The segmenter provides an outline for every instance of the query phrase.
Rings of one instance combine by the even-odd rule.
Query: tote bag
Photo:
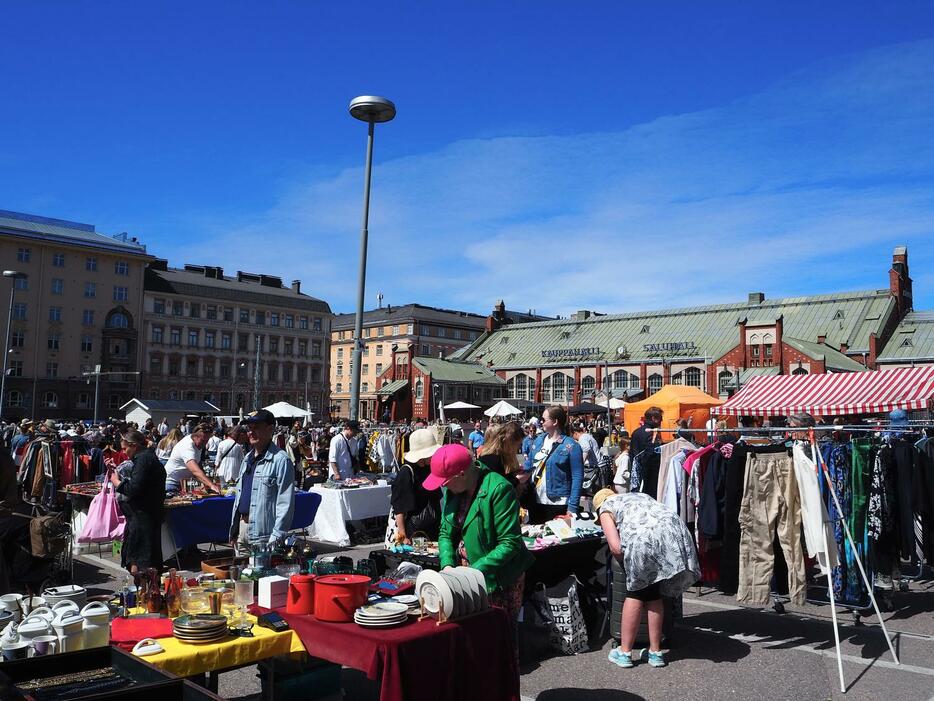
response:
[[[114,492],[114,487],[110,481],[108,472],[101,487],[101,491],[94,497],[89,507],[88,516],[84,526],[77,539],[79,543],[99,543],[122,539],[125,527],[125,518],[120,511]]]

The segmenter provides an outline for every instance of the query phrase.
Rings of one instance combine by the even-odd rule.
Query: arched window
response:
[[[701,369],[694,367],[689,367],[684,372],[684,381],[685,385],[699,388],[702,386],[701,377]]]
[[[57,393],[52,391],[48,391],[43,394],[42,401],[42,406],[46,408],[58,408],[58,398]]]
[[[543,379],[542,384],[541,401],[546,404],[552,401],[552,386],[553,380],[551,379],[555,376],[550,376]]]
[[[648,394],[652,394],[658,391],[662,388],[663,384],[663,376],[657,373],[654,373],[648,377]]]
[[[515,389],[515,394],[510,396],[519,399],[527,399],[527,391],[528,377],[524,374],[520,374],[514,377]]]
[[[671,380],[672,384],[677,385],[682,385],[684,376],[683,377],[683,372],[679,372],[671,376]]]
[[[561,402],[565,401],[569,393],[568,390],[572,388],[573,380],[562,373],[557,373],[552,376],[552,397],[554,402]]]
[[[612,388],[621,390],[630,389],[639,389],[639,380],[638,376],[626,370],[621,369],[614,372],[612,376]]]
[[[728,370],[724,369],[718,375],[718,380],[719,392],[725,393],[732,382],[734,378],[734,374]]]
[[[23,403],[23,394],[18,390],[11,390],[7,396],[7,407],[21,407]]]
[[[596,382],[594,377],[583,377],[581,385],[582,393],[586,395],[592,395],[595,391],[595,386]]]
[[[122,312],[114,312],[107,318],[107,327],[120,329],[129,327],[129,320],[126,314]]]
[[[792,375],[806,375],[808,374],[808,370],[803,367],[799,367],[792,371]]]
[[[536,382],[535,377],[529,377],[528,380],[527,399],[533,401],[535,400]]]
[[[422,379],[418,378],[415,383],[415,399],[418,401],[422,401],[424,397],[424,383]]]

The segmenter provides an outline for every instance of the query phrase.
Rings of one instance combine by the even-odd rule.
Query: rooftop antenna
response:
[[[384,295],[380,292],[377,293],[378,308],[381,309],[382,307],[382,300],[384,299]]]

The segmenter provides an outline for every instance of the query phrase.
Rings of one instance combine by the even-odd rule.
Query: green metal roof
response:
[[[865,366],[841,353],[837,350],[824,344],[809,342],[789,337],[784,337],[783,341],[792,347],[806,354],[815,359],[823,359],[827,370],[850,371],[858,372],[868,370]]]
[[[565,353],[571,349],[583,350],[587,353],[559,355],[554,358],[555,365],[591,364],[598,360],[635,362],[656,360],[661,357],[713,359],[721,356],[739,343],[738,322],[745,320],[748,327],[783,317],[783,335],[797,339],[814,339],[823,334],[831,350],[845,343],[851,353],[868,352],[870,333],[879,334],[895,310],[895,302],[887,289],[713,305],[594,317],[580,321],[562,320],[508,325],[478,340],[457,357],[461,359],[489,362],[497,369],[537,367],[549,363],[543,352],[553,350]],[[666,344],[694,344],[672,352]]]
[[[780,368],[777,366],[767,366],[763,367],[758,367],[746,368],[740,372],[740,386],[745,387],[752,378],[759,376],[772,376],[780,374]],[[725,383],[727,387],[735,388],[736,384],[735,375],[730,382]]]
[[[391,395],[395,393],[408,385],[408,381],[403,379],[404,380],[396,380],[385,384],[377,391],[377,395]]]
[[[455,362],[438,358],[415,357],[412,362],[421,370],[431,375],[433,380],[451,382],[471,382],[483,384],[505,385],[505,381],[487,367],[473,363]]]
[[[909,312],[897,327],[879,356],[878,362],[905,362],[915,360],[925,360],[934,358],[934,311]]]

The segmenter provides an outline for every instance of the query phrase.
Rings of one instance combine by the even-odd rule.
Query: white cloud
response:
[[[742,299],[747,291],[764,290],[769,296],[883,286],[892,244],[908,243],[917,257],[927,259],[934,222],[934,144],[929,137],[934,123],[934,41],[895,46],[814,66],[752,96],[703,112],[669,116],[616,133],[462,140],[438,151],[377,163],[374,170],[367,300],[373,304],[378,290],[394,305],[412,301],[485,311],[500,297],[512,308],[563,314],[578,308],[618,311]],[[337,311],[350,310],[355,298],[363,168],[355,168],[295,185],[269,210],[233,227],[219,219],[210,245],[185,251],[190,260],[216,260],[226,268],[278,272],[286,279],[302,278],[305,291],[329,300]],[[247,237],[260,243],[247,249],[237,245]]]

